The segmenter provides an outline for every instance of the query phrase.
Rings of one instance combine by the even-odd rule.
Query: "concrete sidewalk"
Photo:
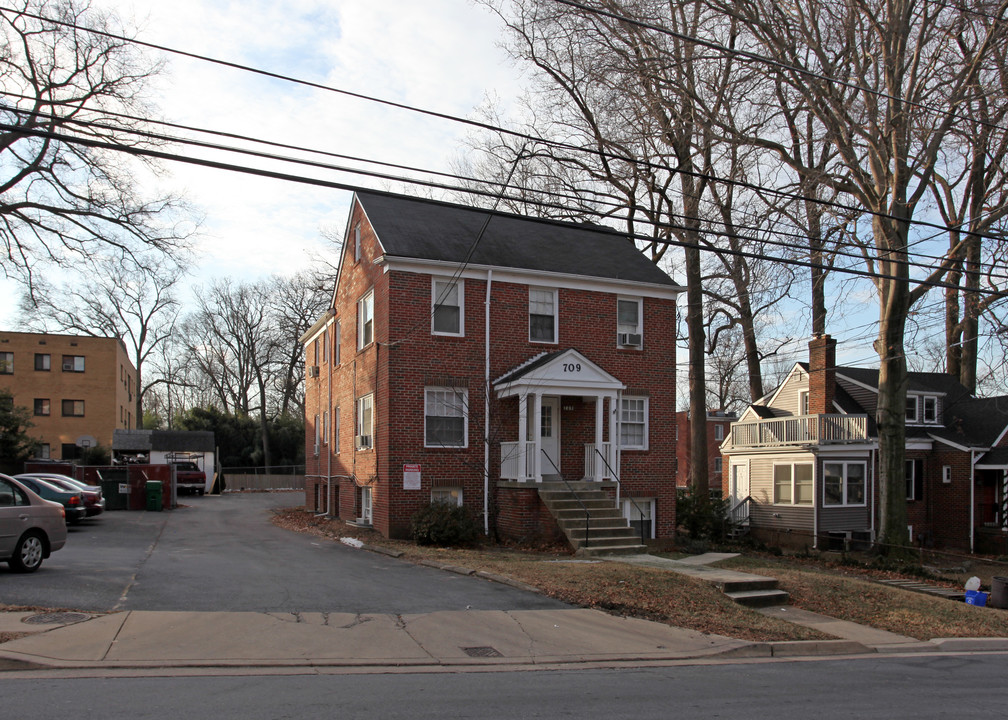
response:
[[[0,613],[0,632],[32,632],[26,637],[0,644],[0,669],[72,668],[83,669],[216,667],[221,668],[287,667],[402,668],[469,668],[488,665],[521,668],[573,664],[649,664],[655,662],[770,653],[744,641],[685,630],[643,620],[617,617],[591,609],[536,611],[463,611],[411,615],[306,613],[298,615],[239,612],[120,612],[63,624],[56,613],[50,625],[26,624],[32,613]]]

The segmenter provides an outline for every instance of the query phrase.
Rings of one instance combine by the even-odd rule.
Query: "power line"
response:
[[[23,135],[47,138],[73,144],[123,152],[134,155],[173,161],[300,183],[349,191],[365,189],[358,185],[312,178],[200,158],[148,148],[119,144],[109,141],[62,134],[57,132],[31,128],[26,128],[0,123],[0,129]],[[723,248],[716,251],[724,254],[776,262],[800,267],[824,269],[850,275],[875,279],[904,280],[898,276],[852,268],[834,267],[830,268],[821,264],[731,248]],[[685,248],[689,243],[668,238],[657,238],[619,231],[599,225],[596,230],[643,242]],[[919,280],[918,285],[961,290],[960,286],[943,281]],[[657,225],[663,229],[684,231],[690,228],[670,222]],[[981,289],[976,294],[999,297],[1008,295],[1008,291],[996,291]],[[405,178],[396,178],[403,182],[433,186],[438,185]],[[460,188],[454,188],[461,191],[486,196],[489,192]],[[344,170],[353,173],[376,176],[381,174],[357,170]],[[563,224],[549,218],[536,218],[539,222]],[[716,252],[711,247],[700,247],[707,252]],[[422,198],[415,198],[422,202],[438,202]]]
[[[507,186],[492,180],[488,181],[454,174],[351,156],[265,140],[243,135],[141,118],[120,113],[110,113],[117,117],[187,130],[193,132],[224,137],[286,149],[427,174],[439,177],[499,187],[500,191],[480,191],[470,187],[445,184],[276,154],[132,128],[101,124],[94,121],[72,118],[63,120],[62,124],[78,125],[86,129],[96,128],[127,133],[144,138],[240,154],[350,174],[355,174],[403,183],[494,198],[504,197]],[[795,249],[794,244],[763,237],[759,239],[726,231],[709,230],[704,233],[742,240],[746,242]],[[844,245],[855,248],[856,244],[833,241],[826,254],[835,257],[847,257],[862,261],[861,253],[838,250]],[[509,195],[509,200],[552,210],[570,210],[568,205],[550,203]],[[889,259],[890,263],[929,271],[932,267],[913,260],[909,257]],[[643,209],[637,205],[627,205],[596,197],[593,202],[616,209],[626,209],[631,212]],[[756,233],[777,236],[790,234],[773,229],[740,224],[736,226]],[[60,118],[53,114],[22,110],[15,107],[0,105],[0,109],[16,114]],[[706,250],[719,254],[741,254],[730,249],[720,248],[705,240]],[[695,218],[680,214],[682,218],[726,226],[724,221],[707,218]],[[650,224],[659,229],[681,230],[682,226],[652,221]],[[641,242],[664,244],[669,242],[654,237],[636,236]],[[1008,275],[996,274],[993,263],[984,277],[1008,279]],[[753,258],[774,261],[784,261],[781,257],[754,253]],[[563,199],[581,199],[575,196],[545,190],[542,194],[558,196]],[[843,269],[836,265],[810,264],[826,271]],[[917,257],[943,261],[946,257],[917,253]],[[865,273],[872,277],[888,277],[880,274]],[[804,235],[792,234],[794,238],[807,239]],[[609,216],[615,219],[627,219],[616,215]],[[72,142],[75,135],[63,141]]]
[[[589,148],[544,138],[487,123],[384,99],[336,87],[270,71],[244,64],[203,55],[137,39],[63,20],[21,10],[0,6],[0,13],[8,12],[57,25],[87,32],[119,41],[263,76],[392,107],[515,137],[522,140],[658,170],[684,174],[697,178],[771,194],[785,199],[811,202],[825,207],[877,217],[947,231],[947,227],[915,218],[907,219],[876,211],[828,200],[800,195],[735,179],[724,178],[676,167],[674,168],[596,148]],[[992,236],[985,233],[972,233],[982,238],[1000,240],[1000,236]],[[576,7],[580,7],[569,0],[555,0]],[[688,41],[707,42],[684,36]]]

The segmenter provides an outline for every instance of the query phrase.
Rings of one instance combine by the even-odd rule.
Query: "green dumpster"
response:
[[[123,489],[128,490],[128,485],[125,481],[125,477],[122,479],[112,479],[102,478],[101,483],[103,497],[106,502],[106,511],[123,510],[127,510],[129,497],[128,492],[121,492]]]
[[[163,493],[161,481],[147,481],[145,486],[146,494],[146,511],[162,511],[163,507]]]

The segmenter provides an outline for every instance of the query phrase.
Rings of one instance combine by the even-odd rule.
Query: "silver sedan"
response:
[[[0,562],[6,561],[12,569],[21,572],[34,572],[51,553],[63,547],[67,538],[65,511],[62,505],[43,499],[11,477],[0,474]]]

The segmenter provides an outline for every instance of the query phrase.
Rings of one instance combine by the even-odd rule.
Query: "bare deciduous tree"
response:
[[[129,155],[128,149],[152,142],[143,135],[145,118],[152,113],[144,98],[148,80],[160,67],[146,59],[136,45],[115,38],[124,32],[114,15],[95,10],[82,0],[19,0],[14,7],[0,8],[0,81],[4,90],[0,106],[0,237],[3,273],[31,287],[41,265],[74,263],[103,247],[115,246],[126,253],[152,248],[171,253],[184,244],[192,229],[184,204],[176,197],[142,198],[135,181],[139,171],[154,172],[157,166]],[[107,148],[109,144],[127,152]]]
[[[19,306],[29,327],[39,331],[60,331],[120,339],[128,350],[136,370],[135,411],[135,427],[143,427],[144,400],[160,379],[149,379],[146,373],[150,356],[161,351],[171,338],[180,307],[175,292],[186,271],[169,257],[152,253],[116,254],[107,252],[90,258],[66,273],[67,279],[56,288],[50,283],[38,282],[33,291],[25,291]]]

